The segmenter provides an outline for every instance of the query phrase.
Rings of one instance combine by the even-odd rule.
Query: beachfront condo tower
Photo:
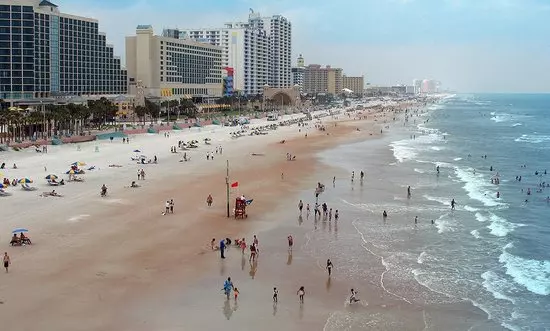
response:
[[[143,90],[144,96],[151,97],[172,99],[189,98],[219,98],[223,95],[222,56],[222,48],[211,44],[198,42],[190,39],[181,39],[174,35],[155,35],[151,25],[139,25],[136,30],[136,36],[126,36],[126,61],[129,80],[130,94],[138,94],[133,90],[140,86]]]
[[[57,5],[46,0],[0,0],[0,98],[9,101],[29,100],[42,98],[95,95],[110,95],[125,94],[127,90],[126,71],[122,68],[120,59],[114,55],[113,47],[107,44],[105,34],[99,32],[98,20],[61,13]]]
[[[280,14],[269,17],[263,17],[251,9],[247,22],[227,22],[222,28],[204,28],[173,30],[174,29],[165,30],[164,35],[185,39],[189,39],[222,47],[222,66],[233,68],[233,89],[245,95],[254,95],[263,93],[264,85],[279,88],[292,87],[291,62],[292,32],[291,22]]]

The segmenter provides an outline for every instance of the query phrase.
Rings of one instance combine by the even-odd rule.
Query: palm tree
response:
[[[147,113],[147,108],[146,108],[143,106],[139,105],[135,107],[134,111],[139,120],[142,121],[144,125],[145,123],[145,117]]]
[[[153,121],[153,119],[158,119],[158,118],[160,115],[160,106],[157,104],[147,99],[145,99],[145,107],[147,110],[147,115],[148,113],[151,117],[151,124]]]

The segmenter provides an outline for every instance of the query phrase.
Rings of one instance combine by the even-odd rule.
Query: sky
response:
[[[199,0],[52,0],[64,12],[98,19],[101,31],[106,32],[108,41],[115,46],[115,53],[124,59],[124,36],[135,34],[137,24],[151,24],[157,33],[161,34],[163,28],[179,28],[222,27],[224,22],[247,20],[250,7],[264,16],[280,14],[292,21],[293,36],[292,45],[294,59],[302,53],[307,64],[317,64],[341,67],[348,76],[364,75],[370,85],[412,84],[413,79],[436,79],[442,81],[443,87],[462,92],[550,92],[550,0]]]

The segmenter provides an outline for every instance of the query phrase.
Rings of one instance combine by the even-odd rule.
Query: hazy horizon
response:
[[[540,0],[374,0],[319,1],[305,0],[298,3],[288,0],[269,1],[255,0],[207,0],[199,2],[170,0],[122,0],[112,1],[54,0],[63,12],[99,19],[100,30],[106,33],[108,42],[114,45],[116,55],[124,58],[124,37],[135,33],[137,24],[151,24],[159,35],[163,28],[221,27],[227,21],[246,21],[250,8],[266,16],[280,14],[291,20],[293,29],[293,65],[298,54],[303,54],[306,64],[327,64],[342,68],[347,75],[365,75],[365,81],[372,85],[411,84],[413,79],[437,79],[443,83],[442,87],[462,92],[477,93],[496,92],[527,93],[550,92],[550,42],[546,39],[550,32],[550,23],[545,22],[550,15],[550,3]]]

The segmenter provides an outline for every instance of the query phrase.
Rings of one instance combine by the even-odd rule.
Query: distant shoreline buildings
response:
[[[329,95],[338,96],[342,95],[360,97],[374,89],[366,84],[364,76],[347,76],[343,69],[329,65],[307,64],[303,56],[299,54],[295,67],[292,63],[292,24],[286,17],[279,15],[263,16],[251,9],[246,21],[229,22],[213,28],[164,29],[161,34],[156,34],[151,25],[139,25],[134,34],[126,37],[125,46],[126,68],[114,53],[113,46],[108,44],[106,35],[100,32],[98,20],[62,13],[57,5],[47,0],[0,0],[0,99],[21,104],[85,101],[105,96],[113,100],[122,100],[126,104],[143,103],[143,99],[162,100],[186,98],[206,102],[225,96],[257,97],[269,89],[296,90],[304,96]],[[388,86],[389,91],[406,94],[422,94],[439,92],[441,83],[436,80],[414,80],[412,86]]]
[[[44,98],[67,98],[73,96],[88,96],[108,94],[127,94],[127,74],[121,63],[120,58],[114,55],[113,47],[107,43],[105,34],[99,32],[97,20],[63,13],[59,10],[58,6],[46,0],[0,0],[0,98],[6,100],[14,100]]]

